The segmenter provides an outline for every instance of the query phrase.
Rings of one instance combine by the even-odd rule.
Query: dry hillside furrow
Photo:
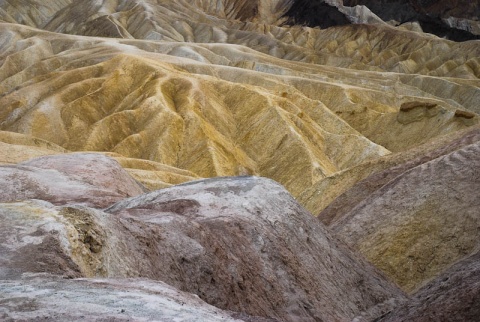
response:
[[[7,0],[2,2],[2,5],[0,9],[0,19],[7,22],[24,24],[33,27],[42,28],[60,11],[72,3],[72,0],[52,0],[48,1],[30,0]]]
[[[299,202],[314,214],[323,214],[319,217],[325,225],[331,224],[334,217],[350,211],[354,206],[368,195],[380,185],[396,176],[407,167],[413,167],[451,152],[479,140],[480,136],[479,125],[465,130],[442,136],[409,150],[391,154],[336,173],[319,181],[300,194],[298,198]],[[363,180],[370,176],[370,180]]]

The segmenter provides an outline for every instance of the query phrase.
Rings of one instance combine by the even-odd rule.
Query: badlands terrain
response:
[[[480,309],[480,8],[479,1],[317,0],[0,0],[0,320],[13,321],[478,321]]]

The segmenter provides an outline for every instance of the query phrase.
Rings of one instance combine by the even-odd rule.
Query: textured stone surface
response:
[[[244,39],[235,42],[278,57],[268,56],[247,48],[223,44],[188,44],[125,40],[110,40],[50,34],[22,27],[3,25],[4,47],[9,49],[1,54],[4,60],[0,86],[4,95],[0,100],[0,128],[37,137],[69,150],[111,151],[130,158],[144,159],[189,171],[200,177],[249,174],[257,174],[272,178],[286,186],[296,196],[322,178],[394,151],[401,151],[443,134],[450,133],[478,123],[478,101],[480,94],[476,77],[478,49],[474,44],[460,45],[418,36],[404,46],[395,43],[404,36],[384,27],[360,26],[355,32],[362,41],[348,42],[352,29],[305,30],[290,29],[292,40],[286,41],[288,28],[272,27],[261,44],[254,45]],[[412,118],[399,110],[402,103],[414,101],[429,92],[424,102],[438,106],[427,113],[415,113]],[[302,35],[316,42],[319,50],[312,50],[306,45],[288,45],[296,38],[299,43]],[[360,73],[354,68],[400,72],[405,74]],[[458,109],[473,112],[472,118],[454,116]],[[374,53],[371,48],[391,48]],[[151,188],[160,188],[163,184],[151,184]],[[231,31],[231,39],[237,39],[236,32]],[[430,57],[437,57],[435,63],[429,63]],[[353,57],[360,51],[363,57]],[[319,64],[305,65],[305,61]]]
[[[410,169],[475,142],[480,139],[480,127],[475,127],[449,135],[440,137],[427,143],[400,153],[391,154],[359,165],[325,178],[305,190],[297,199],[303,205],[311,212],[317,215],[321,213],[320,219],[324,224],[329,225],[337,215],[341,216],[349,211],[370,194],[402,173]],[[370,179],[360,182],[368,177]]]
[[[0,318],[5,321],[36,321],[40,320],[57,321],[179,321],[243,321],[232,318],[231,313],[220,310],[207,304],[194,295],[182,292],[164,283],[138,279],[63,279],[59,277],[44,275],[33,275],[20,280],[0,281]],[[263,322],[263,320],[251,318],[251,321]]]
[[[381,315],[403,300],[405,296],[370,265],[329,234],[322,224],[297,204],[284,188],[270,180],[253,177],[240,177],[203,180],[168,188],[119,202],[104,212],[84,207],[56,207],[42,200],[0,204],[2,239],[2,279],[18,280],[25,273],[51,273],[74,277],[82,276],[119,278],[142,277],[165,282],[181,290],[196,294],[208,303],[220,308],[284,321],[345,320],[370,312]]]
[[[422,29],[426,32],[450,39],[460,41],[479,39],[480,24],[478,20],[480,13],[480,6],[478,1],[460,0],[447,0],[427,1],[415,0],[411,1],[395,0],[344,0],[343,4],[347,6],[365,5],[385,21],[389,21],[394,24],[399,24],[414,21],[419,22]]]
[[[14,203],[0,203],[0,215],[1,219],[0,230],[0,248],[1,252],[0,263],[0,280],[21,278],[23,273],[47,273],[58,274],[73,277],[81,277],[81,271],[69,255],[67,251],[69,244],[66,230],[53,205],[46,201],[34,201]]]
[[[18,133],[10,132],[0,131],[0,164],[14,164],[31,159],[32,158],[48,155],[64,153],[66,150],[50,142]]]
[[[114,153],[106,153],[106,155],[113,157],[133,178],[139,182],[146,188],[150,190],[155,190],[190,181],[200,179],[200,177],[194,173],[190,171],[177,168],[156,162],[146,160],[131,158],[127,158]]]
[[[141,223],[149,223],[149,229],[155,230],[154,239],[146,242],[157,246],[155,252],[147,254],[155,267],[156,277],[183,290],[194,292],[209,303],[221,308],[245,312],[255,315],[273,317],[283,320],[323,320],[348,319],[382,302],[401,296],[368,265],[331,237],[328,232],[294,201],[282,187],[269,180],[252,177],[213,179],[180,185],[123,201],[109,208],[107,212],[126,218],[131,222],[129,229],[138,238],[143,235]]]
[[[191,171],[181,169],[156,162],[147,160],[128,158],[116,153],[106,152],[105,155],[114,158],[136,181],[140,183],[147,189],[154,190],[201,178]],[[68,153],[69,151],[47,141],[26,135],[13,132],[6,132],[2,131],[0,134],[0,164],[16,164],[36,157]],[[73,164],[78,161],[72,160]]]

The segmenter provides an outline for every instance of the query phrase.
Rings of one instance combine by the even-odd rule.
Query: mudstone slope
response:
[[[126,0],[22,0],[0,2],[0,286],[0,318],[8,320],[83,320],[177,320],[312,321],[403,321],[473,320],[479,311],[476,307],[480,211],[480,149],[480,49],[478,11],[474,1],[416,1],[184,0],[180,1]],[[234,178],[202,179],[238,175]]]

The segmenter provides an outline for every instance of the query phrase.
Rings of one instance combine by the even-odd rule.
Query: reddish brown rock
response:
[[[428,109],[433,108],[437,106],[437,104],[429,102],[420,102],[415,101],[411,102],[403,103],[400,108],[400,111],[403,112],[407,112],[416,108],[420,108],[424,107]]]
[[[468,119],[471,119],[475,117],[476,115],[477,114],[468,111],[460,110],[456,110],[454,116],[457,117]]]
[[[120,202],[106,210],[120,219],[133,238],[140,242],[136,251],[149,259],[149,266],[141,265],[150,278],[162,280],[182,290],[198,294],[205,301],[220,308],[245,312],[252,315],[271,317],[284,321],[325,321],[348,320],[381,303],[394,299],[401,299],[402,295],[368,264],[331,236],[319,222],[295,202],[285,189],[271,180],[252,177],[239,177],[197,181],[154,192]]]
[[[0,204],[0,251],[0,279],[15,281],[29,273],[51,273],[68,277],[103,277],[116,278],[139,277],[162,281],[180,290],[195,294],[208,303],[222,309],[238,312],[236,316],[242,319],[249,315],[288,321],[339,321],[350,320],[357,316],[378,316],[392,309],[397,302],[404,300],[404,294],[373,267],[329,234],[321,223],[302,208],[284,188],[271,180],[254,177],[240,177],[203,180],[168,188],[122,201],[112,206],[105,212],[81,206],[57,207],[42,200]]]

